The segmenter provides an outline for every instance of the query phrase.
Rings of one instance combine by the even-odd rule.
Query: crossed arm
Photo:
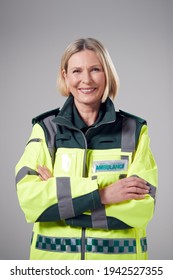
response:
[[[138,199],[144,199],[146,194],[148,194],[150,189],[147,185],[147,182],[141,178],[137,177],[129,177],[127,178],[121,179],[107,186],[107,187],[100,190],[99,191],[100,196],[102,204],[106,205],[111,204],[119,203],[127,200]],[[38,169],[39,176],[41,180],[45,181],[52,177],[52,175],[48,168],[44,166],[39,166]]]

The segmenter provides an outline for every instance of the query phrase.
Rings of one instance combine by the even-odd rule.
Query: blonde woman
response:
[[[60,93],[68,98],[61,109],[57,109],[44,113],[33,119],[33,128],[32,133],[28,141],[23,155],[16,166],[16,175],[17,193],[21,207],[25,214],[27,222],[34,223],[33,233],[30,256],[31,259],[78,260],[122,260],[147,259],[147,249],[146,228],[153,215],[157,182],[157,167],[150,149],[148,132],[146,121],[138,117],[122,111],[115,111],[114,105],[112,101],[116,96],[119,86],[118,75],[108,52],[101,42],[92,38],[74,40],[67,48],[62,57],[57,83]]]

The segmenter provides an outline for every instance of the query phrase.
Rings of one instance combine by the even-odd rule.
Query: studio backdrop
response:
[[[32,228],[32,224],[27,224],[18,203],[15,186],[15,166],[22,154],[32,128],[31,119],[40,113],[62,106],[65,100],[56,90],[56,79],[61,56],[68,44],[75,39],[82,37],[93,37],[101,41],[108,49],[117,70],[120,80],[120,89],[119,94],[115,101],[115,106],[117,110],[121,109],[147,119],[151,141],[151,148],[159,168],[159,187],[154,217],[147,229],[148,237],[149,259],[173,259],[173,224],[172,213],[173,209],[172,160],[172,115],[173,45],[172,30],[173,22],[172,18],[173,0],[88,0],[62,0],[0,0],[0,6],[0,81],[0,118],[1,126],[0,149],[1,175],[0,198],[0,259],[28,259]]]

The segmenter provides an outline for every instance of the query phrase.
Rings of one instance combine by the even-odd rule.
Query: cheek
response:
[[[68,78],[68,83],[69,87],[75,87],[77,85],[78,81],[75,77],[72,77]]]
[[[97,82],[103,89],[106,85],[106,80],[104,74],[103,76],[99,76],[97,79]]]

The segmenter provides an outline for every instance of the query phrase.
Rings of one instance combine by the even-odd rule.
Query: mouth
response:
[[[97,88],[79,88],[79,91],[85,94],[89,94],[94,92],[96,89]]]

